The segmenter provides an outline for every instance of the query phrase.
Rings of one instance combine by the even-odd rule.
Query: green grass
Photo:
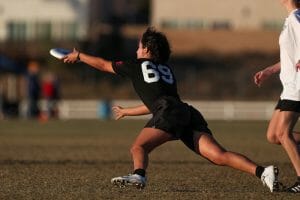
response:
[[[115,176],[124,175],[132,171],[132,167],[129,149],[132,142],[144,125],[145,121],[126,120],[120,121],[89,121],[74,120],[70,121],[52,121],[45,123],[33,121],[0,121],[0,199],[298,199],[300,195],[294,195],[283,193],[270,193],[267,188],[262,187],[260,180],[245,173],[225,167],[214,166],[209,162],[190,151],[179,141],[170,142],[156,149],[150,156],[150,164],[148,170],[148,185],[144,190],[140,191],[133,188],[118,188],[111,186],[110,179]],[[238,122],[222,122],[214,121],[209,123],[214,135],[221,144],[228,149],[242,153],[262,165],[277,164],[281,170],[280,179],[287,184],[292,184],[295,178],[295,173],[285,153],[280,146],[268,144],[265,137],[267,122],[248,122],[244,121]]]

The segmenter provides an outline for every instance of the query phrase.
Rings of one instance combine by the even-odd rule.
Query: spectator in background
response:
[[[98,114],[100,118],[106,120],[110,120],[111,118],[111,113],[112,115],[111,110],[112,112],[111,107],[112,107],[111,104],[111,100],[108,98],[105,99],[100,102]]]
[[[51,73],[47,73],[44,78],[42,84],[42,93],[43,97],[46,102],[46,111],[43,116],[46,119],[52,118],[56,118],[58,115],[57,102],[59,99],[59,83],[57,77],[53,76],[55,75]]]
[[[27,77],[26,75],[27,85],[27,92],[28,104],[27,117],[30,118],[38,118],[40,113],[40,109],[38,103],[40,96],[40,89],[39,70],[39,65],[36,61],[32,61],[28,64]]]
[[[3,119],[3,88],[0,82],[0,119]]]

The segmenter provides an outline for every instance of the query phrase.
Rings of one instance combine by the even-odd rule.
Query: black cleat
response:
[[[278,181],[279,171],[278,167],[275,166],[274,169],[275,179],[273,183],[273,192],[278,192],[282,189],[279,188],[283,185]]]
[[[298,180],[294,185],[286,189],[286,192],[291,193],[300,193],[300,183]]]

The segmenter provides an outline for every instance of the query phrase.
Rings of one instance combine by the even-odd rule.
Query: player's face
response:
[[[150,55],[147,49],[148,48],[143,48],[143,46],[141,42],[139,42],[138,48],[136,52],[138,60],[140,58],[150,58]]]

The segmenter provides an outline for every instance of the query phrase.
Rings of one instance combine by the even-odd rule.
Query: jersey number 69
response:
[[[159,82],[160,78],[165,82],[171,84],[173,84],[174,81],[173,76],[170,69],[167,66],[159,64],[158,66],[153,63],[149,61],[146,61],[142,63],[142,69],[144,80],[147,83]]]

